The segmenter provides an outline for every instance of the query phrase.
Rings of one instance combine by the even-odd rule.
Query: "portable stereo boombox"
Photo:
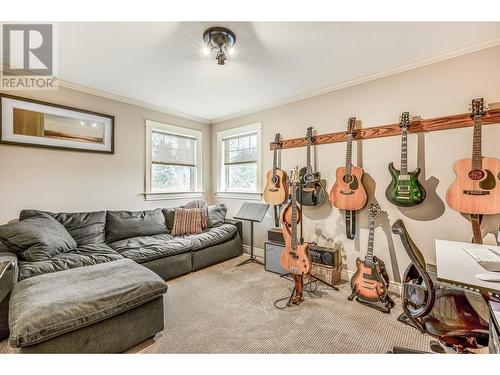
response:
[[[340,264],[339,253],[338,249],[329,248],[311,244],[308,249],[308,254],[311,262],[331,267],[335,267]]]

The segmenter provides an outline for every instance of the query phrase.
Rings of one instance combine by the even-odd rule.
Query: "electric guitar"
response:
[[[389,280],[387,273],[386,274],[384,263],[373,255],[374,232],[376,217],[381,211],[378,204],[370,204],[368,209],[370,220],[369,232],[368,249],[364,261],[358,258],[356,261],[357,270],[351,279],[350,286],[351,284],[352,294],[349,298],[351,300],[356,297],[363,302],[370,303],[381,302],[383,303],[387,301]]]
[[[301,187],[297,187],[297,199],[303,206],[318,206],[324,203],[327,194],[323,186],[320,182],[321,178],[319,172],[314,172],[311,163],[311,146],[313,139],[313,128],[309,127],[306,134],[307,146],[307,166],[300,169],[300,177]]]
[[[365,206],[367,198],[366,192],[362,184],[363,170],[359,167],[352,164],[352,140],[355,135],[356,117],[351,117],[348,122],[347,135],[347,140],[346,163],[345,167],[339,167],[336,171],[336,180],[330,192],[330,201],[332,205],[340,209],[349,210],[358,210]]]
[[[294,279],[295,290],[291,303],[298,304],[302,301],[303,281],[303,275],[309,273],[311,265],[307,250],[310,244],[306,243],[298,244],[297,224],[300,222],[300,211],[297,205],[296,195],[297,187],[301,184],[297,167],[291,173],[291,196],[289,201],[283,212],[283,234],[285,242],[285,248],[280,258],[280,262],[282,266],[287,272],[291,273]]]
[[[483,98],[472,100],[471,116],[474,122],[472,158],[459,160],[455,163],[453,168],[456,175],[456,179],[447,191],[446,200],[450,208],[462,213],[477,214],[495,214],[500,213],[500,189],[495,177],[500,172],[500,159],[482,157],[482,143],[481,118],[485,114]]]
[[[281,138],[281,134],[277,133],[274,140],[273,145],[273,169],[267,172],[267,182],[263,193],[263,197],[266,202],[271,205],[281,205],[287,200],[288,194],[287,173],[281,169],[277,165],[277,151],[282,143]]]
[[[408,128],[410,127],[409,114],[408,112],[403,112],[401,116],[400,123],[402,137],[401,150],[401,170],[396,170],[392,161],[389,165],[389,171],[392,177],[392,180],[386,190],[386,196],[389,201],[398,206],[407,207],[415,206],[423,202],[426,196],[426,191],[417,179],[422,169],[418,168],[412,172],[408,173],[407,166],[407,138]]]

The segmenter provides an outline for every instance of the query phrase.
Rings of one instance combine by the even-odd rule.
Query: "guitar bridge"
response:
[[[467,195],[478,196],[485,195],[489,195],[490,193],[489,191],[479,190],[464,190],[463,193]]]
[[[354,194],[354,191],[345,191],[341,190],[340,193],[344,195],[350,195]]]

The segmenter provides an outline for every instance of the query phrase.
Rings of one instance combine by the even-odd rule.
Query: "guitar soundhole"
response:
[[[347,174],[343,176],[343,179],[344,183],[349,184],[353,181],[354,178],[353,175],[351,175]]]
[[[272,179],[272,183],[276,185],[279,181],[279,180],[278,176],[274,176]]]
[[[481,180],[484,178],[485,174],[483,170],[471,170],[468,175],[470,179],[474,180],[476,181]]]

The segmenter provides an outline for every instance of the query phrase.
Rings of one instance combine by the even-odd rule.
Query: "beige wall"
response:
[[[115,151],[114,155],[13,146],[0,144],[0,223],[16,218],[22,208],[46,209],[56,211],[70,211],[112,209],[140,209],[172,206],[176,206],[188,200],[178,201],[168,200],[147,202],[143,199],[145,168],[145,120],[152,120],[203,131],[203,143],[204,160],[210,160],[210,136],[209,125],[188,120],[136,106],[64,88],[51,92],[9,92],[11,94],[113,115],[115,116]],[[204,191],[210,191],[210,165],[206,164],[204,170],[203,179]]]
[[[268,142],[272,141],[276,132],[280,132],[286,138],[302,137],[308,126],[313,126],[319,134],[345,130],[348,117],[354,116],[363,121],[364,127],[397,122],[400,113],[404,111],[427,118],[467,112],[471,98],[484,97],[488,102],[500,101],[500,47],[495,47],[414,70],[230,120],[212,126],[212,139],[216,138],[217,131],[262,121],[263,127],[264,156],[263,174],[272,167],[272,155],[268,148]],[[368,140],[353,145],[354,162],[363,167],[366,173],[364,181],[371,201],[378,201],[384,212],[379,218],[375,236],[375,254],[385,261],[391,277],[403,272],[409,262],[398,237],[392,235],[390,229],[395,220],[401,217],[429,263],[435,263],[434,238],[462,241],[470,241],[471,231],[469,222],[458,213],[449,209],[444,201],[446,191],[454,179],[452,167],[455,160],[470,157],[472,142],[472,128],[409,136],[409,169],[413,170],[418,164],[423,168],[422,179],[429,195],[428,199],[418,208],[401,210],[387,201],[384,192],[391,179],[386,167],[392,160],[399,169],[400,161],[400,137],[394,137]],[[318,209],[304,208],[304,235],[306,240],[326,244],[339,243],[343,248],[344,260],[350,270],[354,269],[356,257],[365,255],[367,243],[367,214],[365,209],[359,215],[358,235],[354,241],[346,240],[344,223],[337,210],[326,204]],[[345,163],[345,143],[316,146],[316,166],[326,181],[328,192],[334,181],[334,170]],[[500,126],[485,126],[483,130],[483,148],[485,156],[500,158]],[[283,150],[281,167],[286,170],[305,164],[305,148]],[[262,248],[266,231],[273,223],[271,209],[264,223],[256,227],[257,246]],[[500,215],[485,218],[483,227],[494,232],[500,224]],[[229,214],[234,215],[241,204],[239,200],[218,199],[229,207]],[[487,242],[495,242],[494,235],[489,235]],[[216,149],[212,146],[212,160],[214,162]],[[217,166],[212,162],[213,172]],[[245,242],[248,243],[248,228]]]

